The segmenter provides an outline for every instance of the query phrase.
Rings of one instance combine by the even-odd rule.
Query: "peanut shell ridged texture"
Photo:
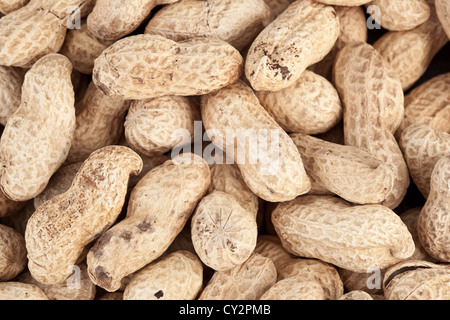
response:
[[[139,0],[135,1],[123,0],[97,0],[94,8],[88,17],[87,23],[90,31],[92,34],[100,39],[115,41],[131,33],[138,28],[150,13],[153,8],[158,5],[174,3],[179,0]]]
[[[379,7],[380,21],[381,26],[385,29],[393,31],[399,31],[410,30],[420,25],[429,19],[431,10],[426,0],[398,0],[394,1],[384,0],[374,0],[365,6],[375,6]]]
[[[336,60],[334,68],[334,81],[344,105],[344,133],[346,145],[357,147],[362,149],[384,163],[392,172],[394,179],[394,186],[382,204],[392,209],[397,207],[402,201],[410,184],[408,169],[398,144],[393,134],[402,121],[404,113],[404,96],[399,78],[375,49],[367,43],[351,43],[340,51]]]
[[[120,213],[125,200],[130,174],[138,174],[142,168],[142,160],[135,152],[128,148],[120,146],[111,146],[97,150],[85,161],[79,170],[69,190],[51,199],[38,208],[28,221],[25,236],[29,258],[28,267],[33,277],[42,284],[58,284],[65,280],[72,272],[71,266],[75,265],[85,247],[114,223]]]
[[[10,67],[4,66],[0,66],[0,124],[5,126],[9,118],[17,109],[20,105],[21,101],[21,96],[23,81],[24,83],[25,70],[20,68]]]
[[[264,257],[254,252],[249,259],[241,265],[237,266],[230,270],[224,271],[216,271],[200,295],[199,300],[258,300],[271,287],[276,283],[277,274],[276,269],[271,259]]]
[[[374,43],[374,47],[392,67],[395,73],[399,76],[402,83],[403,90],[407,90],[413,86],[425,72],[436,54],[440,51],[449,40],[440,23],[433,15],[426,22],[411,30],[403,31],[392,31],[388,32],[381,37]]]
[[[307,280],[302,276],[294,276],[279,281],[263,294],[260,300],[327,300],[324,290],[320,284],[314,281]]]
[[[34,285],[40,288],[50,300],[94,300],[96,293],[96,287],[91,281],[87,273],[87,267],[84,263],[77,266],[75,273],[72,275],[65,281],[59,284],[51,285],[45,285],[40,283],[33,278],[30,272],[27,271],[20,274],[16,279],[17,281]]]
[[[281,243],[281,241],[277,236],[269,235],[263,235],[258,236],[257,243],[255,249],[255,253],[257,253],[272,260],[278,272],[283,265],[289,262],[293,259],[293,256],[284,249]]]
[[[92,74],[95,59],[108,47],[114,43],[110,41],[99,40],[90,33],[84,20],[80,29],[70,29],[67,33],[64,44],[59,52],[69,58],[73,65],[75,70],[88,75]]]
[[[34,285],[17,282],[0,282],[0,300],[21,300],[19,301],[26,300],[49,300],[43,291],[38,287]]]
[[[291,3],[295,1],[296,0],[264,0],[265,2],[270,8],[272,12],[274,18],[275,18],[285,10]]]
[[[208,191],[210,193],[217,191],[225,192],[233,196],[235,200],[244,208],[248,211],[254,214],[255,219],[259,210],[259,199],[248,187],[243,179],[240,171],[237,165],[233,164],[219,164],[215,163],[210,167],[211,173],[211,184]]]
[[[102,235],[96,242],[88,254],[87,259],[89,274],[94,283],[108,291],[116,291],[120,286],[121,280],[126,276],[140,269],[161,256],[182,230],[200,200],[207,191],[211,180],[209,167],[203,159],[193,154],[184,154],[153,169],[145,175],[133,189],[129,199],[126,218],[118,223]]]
[[[448,155],[437,162],[433,170],[431,178],[431,186],[429,196],[419,216],[418,225],[418,233],[420,242],[429,255],[443,262],[450,262],[450,236],[449,232],[450,224],[450,152]]]
[[[440,22],[448,37],[450,38],[450,2],[447,0],[436,0],[435,3],[436,8],[437,16]]]
[[[78,113],[76,117],[76,125],[71,148],[67,157],[66,165],[86,160],[92,152],[106,146],[117,144],[124,130],[123,123],[127,112],[130,106],[130,102],[116,97],[111,97],[104,95],[102,91],[97,88],[93,82],[91,82],[83,98],[76,106]]]
[[[380,161],[363,150],[355,147],[335,144],[309,136],[300,134],[292,134],[290,136],[296,145],[301,155],[308,175],[320,186],[326,189],[348,201],[357,204],[372,204],[381,203],[388,195],[393,187],[394,180],[390,169]]]
[[[25,269],[27,261],[27,254],[26,250],[24,237],[20,233],[13,229],[4,225],[0,225],[0,281],[8,281],[12,279]]]
[[[194,132],[194,122],[200,119],[200,112],[190,97],[174,96],[167,96],[152,99],[135,101],[132,102],[124,124],[125,130],[125,134],[127,141],[132,148],[140,153],[150,156],[166,153],[178,145],[188,143],[193,140]]]
[[[386,271],[383,283],[384,295],[387,300],[446,300],[450,299],[450,267],[447,265],[439,265],[423,261],[415,260],[397,264]]]
[[[96,59],[93,74],[93,79],[96,84],[105,94],[118,96],[127,99],[141,100],[169,95],[179,95],[183,96],[200,95],[210,93],[237,81],[242,73],[243,65],[243,58],[236,49],[224,41],[217,39],[194,39],[177,42],[165,38],[161,36],[144,34],[128,37],[118,41],[108,48]]]
[[[277,233],[287,251],[301,257],[315,258],[355,272],[365,272],[369,267],[376,265],[383,269],[411,256],[415,248],[412,237],[399,217],[392,210],[380,205],[370,205],[352,206],[343,200],[338,198],[327,196],[314,196],[306,195],[292,201],[279,204],[272,214],[272,220]]]
[[[339,300],[374,300],[371,295],[366,292],[359,290],[354,290],[356,291],[351,291],[345,294],[338,299]]]
[[[70,188],[75,177],[84,162],[78,162],[73,164],[61,167],[51,178],[45,190],[33,199],[33,203],[35,208],[37,209],[44,203],[54,197],[65,192]]]
[[[430,181],[433,169],[436,163],[443,157],[450,154],[450,133],[448,133],[437,131],[426,125],[422,124],[413,124],[404,130],[400,138],[399,142],[408,166],[411,178],[424,197],[427,198],[430,191]]]
[[[150,21],[145,30],[145,34],[153,34],[160,35],[175,41],[180,41],[196,37],[207,38],[218,38],[227,42],[240,51],[248,47],[257,36],[271,20],[271,10],[263,0],[209,0],[205,1],[189,0],[183,0],[163,8],[156,13]]]
[[[410,260],[420,260],[425,261],[436,262],[436,259],[432,258],[423,247],[419,239],[417,227],[418,223],[419,216],[422,209],[422,207],[416,207],[405,211],[400,214],[400,217],[405,225],[406,225],[413,238],[415,245],[415,251],[413,255],[407,259]]]
[[[68,59],[58,54],[50,54],[41,59],[27,72],[23,86],[21,104],[17,110],[10,118],[2,135],[0,144],[1,170],[1,189],[10,199],[18,201],[25,201],[34,197],[44,190],[49,180],[66,159],[72,142],[75,126],[74,92],[71,80],[72,65]]]
[[[332,49],[339,35],[339,20],[333,7],[310,0],[298,0],[293,3],[259,34],[249,49],[245,65],[245,75],[255,91],[278,91],[293,84],[309,66],[323,59]]]
[[[14,11],[19,9],[27,4],[31,0],[0,0],[0,12],[4,14],[7,14]]]
[[[294,133],[315,134],[323,133],[329,130],[339,123],[342,118],[342,105],[338,93],[331,83],[324,78],[307,69],[293,84],[286,88],[275,92],[265,91],[260,91],[255,93],[261,104],[268,112],[286,132]]]
[[[255,217],[253,213],[245,209],[237,202],[233,196],[221,191],[215,191],[202,199],[198,205],[192,218],[191,225],[192,242],[197,253],[203,263],[217,271],[225,271],[243,263],[250,257],[256,246],[258,230]]]
[[[310,189],[311,185],[296,147],[290,138],[261,105],[250,87],[240,81],[214,93],[210,94],[203,97],[201,111],[203,123],[214,144],[226,152],[238,166],[247,185],[255,194],[266,201],[275,202],[291,200],[301,194],[307,193]]]
[[[137,272],[133,277],[131,281],[125,289],[123,299],[126,300],[194,300],[202,288],[203,280],[203,267],[201,262],[195,254],[187,251],[177,251],[167,256],[155,263],[149,265]]]
[[[341,297],[344,292],[344,286],[339,274],[335,267],[329,264],[319,260],[309,259],[293,259],[286,263],[280,268],[278,270],[278,281],[292,277],[303,277],[307,281],[312,281],[320,284],[324,291],[326,300],[335,300]]]
[[[402,132],[410,125],[419,123],[426,124],[435,130],[450,133],[450,73],[444,73],[446,74],[439,75],[429,80],[415,88],[405,96],[405,117],[399,128],[397,129],[396,136],[398,139]]]

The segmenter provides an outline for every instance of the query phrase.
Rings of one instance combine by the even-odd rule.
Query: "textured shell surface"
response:
[[[27,300],[49,300],[49,299],[42,290],[38,287],[34,285],[12,281],[10,282],[0,282],[0,300],[14,300],[18,301]]]
[[[0,282],[4,281],[8,281],[12,279],[25,269],[27,261],[27,254],[25,244],[25,240],[23,236],[17,231],[7,226],[0,224]]]
[[[321,285],[317,282],[308,280],[301,276],[293,276],[279,281],[263,294],[260,300],[327,300],[325,292]]]

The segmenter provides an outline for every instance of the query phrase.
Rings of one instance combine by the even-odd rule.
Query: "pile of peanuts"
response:
[[[447,45],[450,35],[450,0],[95,0],[0,0],[0,122],[3,128],[0,145],[0,300],[359,300],[450,299],[450,73],[442,73],[420,83],[436,55]],[[374,43],[368,41],[371,25],[385,31]],[[260,151],[261,138],[267,138],[269,153]]]

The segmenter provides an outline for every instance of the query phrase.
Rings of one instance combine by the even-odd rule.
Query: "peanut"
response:
[[[165,7],[156,13],[151,19],[145,30],[145,34],[153,34],[160,35],[178,42],[192,38],[200,37],[217,38],[221,39],[229,43],[240,51],[248,47],[256,37],[269,23],[271,19],[271,9],[265,4],[264,0],[208,0],[204,1],[188,0],[183,0]]]
[[[303,276],[294,276],[279,281],[263,294],[260,300],[326,300],[326,296],[324,291],[320,284],[314,281],[305,280]]]
[[[326,189],[348,201],[357,204],[375,204],[384,201],[393,188],[394,181],[391,170],[379,160],[369,154],[363,150],[355,147],[340,145],[324,141],[310,136],[299,134],[292,134],[291,137],[298,149],[304,163],[306,171],[310,178],[317,183],[317,185]]]
[[[150,13],[155,6],[173,3],[179,0],[140,0],[136,1],[120,0],[97,0],[95,6],[89,15],[87,20],[88,28],[93,35],[100,39],[115,41],[133,32],[145,19]]]
[[[373,0],[317,0],[317,2],[318,2],[330,5],[343,6],[357,6],[361,5],[366,4],[372,1]]]
[[[246,262],[226,271],[216,271],[197,300],[255,300],[260,299],[265,292],[276,283],[277,271],[271,259],[262,256],[254,252]]]
[[[245,209],[235,200],[233,196],[221,191],[214,191],[202,199],[198,205],[191,221],[191,230],[192,239],[195,250],[203,263],[217,271],[225,271],[243,263],[250,257],[256,246],[258,230],[254,213]]]
[[[293,84],[309,66],[323,59],[332,49],[339,35],[339,20],[334,9],[329,6],[310,0],[296,0],[259,34],[249,49],[245,65],[245,75],[255,91],[278,91]]]
[[[49,300],[43,291],[38,287],[34,285],[12,281],[10,282],[0,282],[0,300]]]
[[[433,169],[438,160],[447,155],[450,154],[450,134],[448,133],[437,131],[426,125],[422,124],[413,124],[404,130],[400,138],[399,142],[408,166],[411,178],[424,197],[427,198],[430,190],[430,180]]]
[[[102,235],[88,253],[87,260],[89,275],[95,284],[111,292],[118,289],[123,278],[147,265],[162,255],[181,231],[200,200],[206,192],[210,183],[210,172],[209,167],[203,159],[193,154],[184,154],[153,169],[145,175],[133,189],[128,202],[127,215],[125,219],[116,224]],[[120,251],[120,258],[116,255]]]
[[[202,289],[203,279],[203,267],[198,257],[190,252],[186,251],[177,251],[165,257],[159,261],[151,264],[142,269],[135,274],[126,288],[123,295],[123,300],[194,300]]]
[[[70,77],[72,68],[70,61],[62,55],[56,54],[50,54],[37,61],[26,74],[23,86],[21,103],[18,109],[9,119],[2,136],[0,144],[1,170],[1,189],[11,200],[24,201],[31,199],[44,190],[50,178],[65,161],[71,145],[75,127],[74,93]]]
[[[26,5],[30,0],[0,0],[0,12],[4,14],[7,14],[13,11],[17,10],[22,7]]]
[[[447,0],[436,0],[435,3],[436,8],[437,16],[444,30],[449,38],[450,38],[450,2]]]
[[[9,227],[0,224],[0,281],[8,281],[12,279],[25,269],[27,261],[27,254],[25,246],[25,239],[20,233],[13,229]]]
[[[417,227],[419,239],[422,245],[429,255],[438,260],[444,262],[450,262],[450,235],[448,231],[450,224],[450,214],[448,206],[450,202],[450,152],[448,155],[437,162],[432,172],[430,192],[427,201],[421,211],[418,220]]]
[[[243,66],[243,58],[236,49],[224,41],[217,39],[191,39],[180,42],[176,42],[157,35],[141,35],[131,36],[116,42],[104,51],[95,61],[93,73],[93,79],[95,83],[105,94],[117,96],[122,98],[139,100],[168,95],[180,95],[184,96],[208,94],[238,80],[242,72]],[[130,55],[135,58],[129,60]]]
[[[383,282],[383,289],[386,300],[448,300],[450,297],[450,267],[446,265],[440,265],[429,262],[417,260],[409,260],[395,265],[387,270]]]
[[[278,204],[272,215],[272,221],[285,249],[295,255],[308,258],[315,258],[355,272],[364,272],[370,267],[374,265],[385,268],[409,257],[413,254],[415,247],[412,237],[399,217],[392,211],[386,207],[379,205],[368,205],[352,206],[342,199],[328,196],[316,196],[308,195],[296,198],[295,200]]]
[[[138,174],[142,167],[142,161],[138,155],[129,148],[118,146],[111,146],[102,148],[92,153],[79,170],[71,186],[66,192],[54,197],[38,208],[28,221],[25,236],[29,260],[28,267],[33,277],[42,284],[57,284],[65,280],[72,271],[70,267],[74,265],[87,245],[111,226],[117,218],[124,203],[128,185],[129,174]]]
[[[21,97],[22,87],[26,70],[19,68],[3,66],[0,66],[0,105],[2,106],[0,109],[0,125],[1,123],[4,127],[11,116],[17,109],[20,105],[21,101]]]
[[[132,102],[124,123],[125,131],[125,136],[130,146],[135,150],[150,157],[156,155],[166,153],[182,143],[189,143],[193,140],[194,132],[194,121],[200,120],[200,113],[197,107],[189,97],[173,96],[166,96],[157,98]]]
[[[231,85],[216,92],[203,96],[201,109],[202,121],[214,144],[226,152],[229,157],[234,159],[240,170],[243,178],[247,185],[256,195],[265,200],[274,202],[290,200],[301,194],[308,192],[311,186],[298,151],[290,138],[270,116],[261,105],[251,88],[241,81]],[[268,152],[272,158],[268,163],[260,150],[252,150],[256,146],[247,144],[246,139],[253,139],[262,140],[266,138],[271,140],[266,142]],[[240,136],[238,131],[243,129],[251,131],[246,133],[247,137]],[[230,139],[229,131],[234,136]],[[258,159],[251,159],[255,154]],[[259,141],[260,145],[266,141]]]
[[[275,92],[265,91],[255,92],[261,104],[268,112],[286,132],[294,133],[315,134],[323,133],[334,127],[342,118],[342,105],[338,93],[331,83],[324,78],[311,71],[306,70],[293,84],[286,88]],[[291,99],[294,95],[297,99]]]
[[[397,207],[405,196],[410,183],[408,169],[399,146],[393,135],[402,121],[404,113],[404,96],[399,78],[382,57],[370,44],[356,42],[346,46],[338,54],[333,71],[335,83],[344,105],[344,126],[345,144],[363,149],[376,158],[380,160],[391,170],[394,177],[394,186],[382,204],[392,209]]]

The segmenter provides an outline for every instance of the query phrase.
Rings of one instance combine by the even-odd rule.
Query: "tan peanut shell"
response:
[[[155,6],[160,5],[173,3],[179,0],[139,0],[135,1],[121,0],[97,0],[95,6],[89,16],[87,22],[89,29],[92,34],[100,39],[115,41],[131,33],[140,26]]]
[[[285,10],[291,3],[295,1],[296,0],[264,0],[265,2],[270,8],[272,12],[273,17],[275,18]]]
[[[251,46],[246,57],[245,74],[253,89],[257,91],[278,91],[293,84],[309,66],[323,59],[330,51],[334,45],[339,35],[339,20],[333,7],[310,0],[298,0],[293,3],[259,34]]]
[[[200,95],[210,93],[237,81],[242,73],[243,65],[243,58],[236,49],[224,41],[217,39],[191,39],[180,42],[176,42],[157,35],[144,34],[128,37],[118,41],[108,48],[96,59],[93,74],[93,79],[96,84],[105,94],[130,99],[140,100],[169,95],[179,95],[183,96]],[[130,54],[134,58],[129,60]]]
[[[450,2],[447,0],[436,0],[435,3],[436,10],[437,16],[445,32],[450,39]]]
[[[10,117],[17,109],[20,105],[21,101],[21,97],[22,87],[24,80],[25,73],[25,69],[4,66],[0,66],[0,106],[1,104],[0,113],[0,125],[1,123],[4,127]]]
[[[50,300],[94,300],[96,293],[96,286],[91,281],[87,273],[87,265],[84,263],[74,267],[74,273],[66,280],[61,283],[53,285],[45,285],[40,283],[34,279],[29,271],[21,273],[15,280],[20,282],[34,285],[40,288]]]
[[[27,261],[27,254],[26,250],[24,237],[17,231],[11,228],[4,225],[0,224],[0,282],[4,281],[8,281],[12,279],[25,269]]]
[[[291,134],[290,136],[296,145],[300,153],[308,175],[314,181],[321,187],[326,189],[348,201],[357,204],[375,204],[384,201],[393,188],[394,179],[391,170],[378,159],[361,149],[355,147],[331,143],[311,136],[300,134]]]
[[[289,262],[293,259],[293,255],[287,252],[283,247],[281,241],[276,235],[272,235],[263,234],[258,236],[256,245],[255,249],[255,253],[257,253],[272,260],[278,272],[283,265]]]
[[[79,29],[77,28],[72,29],[67,32],[64,44],[59,52],[69,58],[72,63],[75,70],[88,75],[92,74],[95,59],[108,47],[114,42],[101,40],[93,36],[88,29],[85,20],[83,20]]]
[[[0,300],[21,300],[19,301],[26,300],[49,300],[43,291],[38,287],[34,285],[30,284],[22,283],[14,281],[9,282],[0,282]]]
[[[426,124],[435,130],[450,133],[450,128],[449,124],[450,120],[450,73],[447,73],[436,76],[415,88],[405,96],[405,117],[396,133],[396,137],[399,138],[402,132],[409,126],[413,124]]]
[[[398,0],[394,1],[384,0],[374,0],[365,6],[377,6],[379,11],[380,19],[379,24],[385,29],[393,31],[399,31],[410,30],[420,25],[428,20],[430,16],[431,10],[426,0]]]
[[[70,165],[64,166],[59,169],[51,178],[46,188],[37,196],[33,200],[34,207],[37,209],[43,204],[55,196],[65,192],[70,188],[75,177],[84,162],[78,162]]]
[[[405,91],[412,87],[420,78],[424,74],[434,57],[449,40],[438,20],[433,15],[424,23],[414,29],[405,31],[391,31],[386,33],[375,42],[373,46],[383,57],[388,62],[395,72],[400,78],[402,86]]]
[[[384,295],[386,300],[446,300],[450,299],[450,267],[447,265],[440,265],[429,262],[417,260],[411,260],[395,265],[387,270],[383,282],[383,287]]]
[[[444,262],[450,262],[450,235],[448,231],[450,227],[450,152],[448,155],[439,160],[434,167],[431,177],[430,188],[430,192],[427,200],[419,215],[418,225],[418,234],[420,242],[429,255],[438,260]]]
[[[253,252],[256,246],[258,230],[254,213],[247,210],[239,204],[232,195],[219,191],[214,191],[201,200],[196,209],[191,221],[191,229],[192,241],[195,249],[202,262],[216,271],[225,271],[230,269],[245,262]]]
[[[219,164],[215,163],[210,167],[211,173],[211,184],[208,191],[210,193],[216,191],[220,191],[225,192],[233,196],[238,203],[249,212],[253,213],[255,218],[258,214],[260,207],[260,203],[259,199],[248,187],[243,179],[240,171],[237,165],[233,164]]]
[[[361,5],[366,4],[372,1],[373,0],[317,0],[317,2],[318,2],[330,5],[341,6],[357,6]]]
[[[181,231],[194,210],[197,204],[207,191],[210,183],[210,170],[206,162],[198,156],[193,154],[184,154],[153,169],[146,174],[133,189],[129,198],[126,218],[112,227],[99,238],[88,254],[87,259],[89,274],[94,283],[110,292],[118,289],[123,278],[147,265],[162,255]]]
[[[436,262],[436,259],[432,258],[423,247],[419,239],[417,225],[418,227],[418,221],[421,210],[422,212],[422,207],[417,207],[406,210],[399,215],[403,222],[407,227],[413,238],[415,245],[415,251],[413,255],[407,259],[410,260],[421,260],[425,261]]]
[[[430,191],[430,181],[433,169],[436,163],[443,157],[450,154],[450,133],[441,132],[433,129],[427,125],[423,124],[413,124],[404,130],[400,138],[399,142],[408,166],[411,178],[424,197],[427,198]]]
[[[415,248],[412,237],[399,217],[392,211],[386,207],[379,205],[368,205],[352,206],[345,201],[336,197],[307,195],[299,197],[292,201],[280,203],[272,213],[272,221],[285,249],[289,252],[302,257],[318,259],[355,272],[365,272],[370,267],[376,265],[383,269],[411,256]]]
[[[405,196],[410,183],[408,169],[399,146],[393,135],[403,119],[404,111],[404,95],[399,78],[383,58],[370,44],[356,42],[348,45],[339,52],[334,66],[333,77],[344,106],[344,132],[346,144],[362,149],[381,161],[391,170],[394,177],[394,186],[382,204],[392,209],[397,207]]]
[[[347,293],[340,297],[338,300],[374,300],[371,295],[364,291],[359,290],[355,290]]]
[[[71,147],[65,164],[70,164],[86,160],[92,152],[106,146],[117,144],[124,130],[123,123],[127,112],[131,103],[120,98],[107,96],[91,81],[83,98],[76,106],[77,111],[76,120],[76,125]]]
[[[323,289],[320,284],[314,281],[308,280],[301,276],[294,276],[279,281],[263,294],[260,300],[327,300],[326,295]]]
[[[322,287],[324,294],[326,300],[335,300],[340,298],[344,293],[344,285],[336,268],[330,264],[319,260],[311,259],[293,259],[286,263],[278,269],[278,281],[288,278],[295,277],[301,277],[306,281],[311,281],[317,283]]]
[[[74,93],[71,78],[72,65],[68,59],[59,54],[50,54],[41,59],[27,72],[23,86],[21,103],[18,109],[9,119],[2,136],[0,144],[1,170],[1,189],[10,199],[18,201],[25,201],[34,197],[44,190],[50,178],[66,160],[72,142],[75,125]]]
[[[13,11],[17,10],[22,7],[26,5],[30,0],[0,0],[0,12],[4,14],[7,14]]]
[[[203,267],[201,262],[195,254],[187,251],[177,251],[165,257],[159,261],[151,264],[142,269],[135,274],[124,291],[123,300],[194,300],[202,288],[203,280]]]
[[[211,94],[202,97],[201,113],[203,124],[214,144],[226,152],[229,157],[234,159],[240,170],[243,178],[249,188],[258,196],[264,200],[274,202],[290,200],[301,194],[308,192],[311,186],[298,151],[290,138],[260,104],[252,89],[242,81],[238,82]]]
[[[342,105],[338,94],[335,88],[329,81],[309,70],[305,70],[301,76],[290,86],[275,92],[267,91],[259,91],[255,93],[261,104],[268,112],[286,132],[294,133],[315,134],[323,133],[334,127],[342,118]],[[296,99],[292,99],[295,95]]]
[[[132,190],[136,185],[149,171],[158,166],[162,164],[170,159],[170,156],[164,155],[160,155],[156,156],[148,157],[144,155],[140,155],[143,161],[143,168],[140,174],[130,177],[129,184],[129,190]]]
[[[277,274],[276,269],[271,259],[264,257],[257,253],[253,253],[249,259],[242,264],[226,271],[216,271],[197,300],[258,300],[271,287],[276,283]]]
[[[145,34],[153,34],[160,35],[175,41],[180,41],[196,37],[215,38],[221,39],[229,43],[240,51],[248,47],[256,37],[271,21],[272,13],[269,7],[265,4],[264,0],[208,0],[204,1],[190,0],[183,0],[165,7],[158,11],[151,19],[145,30]]]
[[[118,217],[124,203],[130,174],[138,174],[142,168],[142,160],[135,152],[128,148],[120,146],[112,146],[102,148],[94,152],[83,164],[79,170],[71,186],[66,192],[54,197],[38,208],[28,221],[25,236],[29,260],[28,267],[33,277],[42,284],[56,284],[65,280],[73,272],[70,267],[74,265],[87,245],[110,227]]]
[[[182,144],[190,143],[193,139],[194,135],[194,122],[200,119],[200,113],[197,107],[194,103],[191,98],[179,96],[166,96],[145,100],[133,101],[130,107],[124,123],[125,131],[125,136],[129,145],[135,150],[150,157],[156,155],[165,153]]]

